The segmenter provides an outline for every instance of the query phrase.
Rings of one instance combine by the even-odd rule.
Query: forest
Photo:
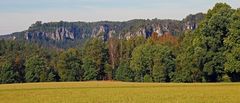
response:
[[[114,37],[110,37],[107,41],[97,38],[91,38],[83,42],[85,43],[74,48],[62,49],[43,46],[29,41],[17,40],[0,40],[0,83],[14,83],[37,82],[51,82],[74,81],[91,81],[100,80],[134,82],[195,82],[240,82],[240,9],[234,9],[226,3],[217,3],[214,8],[209,10],[200,24],[195,30],[189,30],[178,36],[173,35],[167,31],[159,37],[156,32],[152,33],[150,37],[146,38],[138,36],[128,39],[121,39]]]

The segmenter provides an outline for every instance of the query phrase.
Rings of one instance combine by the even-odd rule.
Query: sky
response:
[[[174,19],[181,20],[185,17],[190,14],[195,14],[201,12],[205,13],[211,8],[218,2],[224,2],[230,5],[234,8],[240,8],[240,0],[0,0],[0,35],[7,34],[14,32],[22,31],[28,29],[29,26],[37,21],[47,22],[66,21],[83,21],[87,22],[102,21],[125,21],[133,19],[151,19],[155,18],[162,19]]]

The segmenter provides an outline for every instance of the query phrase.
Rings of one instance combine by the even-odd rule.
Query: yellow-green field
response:
[[[15,84],[6,84],[0,85],[0,103],[240,103],[240,83],[217,83],[213,84],[207,83],[188,84],[178,83],[136,83],[114,82],[63,82],[61,83],[37,83]]]

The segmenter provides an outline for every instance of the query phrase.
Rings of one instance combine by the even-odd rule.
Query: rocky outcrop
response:
[[[110,27],[107,25],[102,25],[98,27],[95,27],[92,32],[92,36],[91,34],[92,37],[96,37],[100,38],[105,41],[108,39],[113,32],[113,31],[112,29],[110,33]]]
[[[183,18],[184,25],[183,29],[184,27],[184,30],[192,30],[196,29],[199,25],[200,22],[204,19],[205,15],[206,14],[200,13],[193,15],[192,14],[188,16],[184,19]]]
[[[14,35],[0,35],[0,40],[15,40],[16,38],[16,36]]]
[[[59,27],[61,28],[58,28],[54,31],[56,32],[40,32],[42,31],[27,32],[25,34],[25,38],[26,40],[39,39],[50,39],[59,41],[60,40],[64,40],[69,39],[74,40],[75,38],[74,34],[75,33],[71,32],[65,28],[63,27]]]
[[[56,29],[55,33],[52,34],[51,38],[55,40],[60,40],[69,39],[73,39],[71,40],[75,39],[74,33],[71,32],[66,29],[67,28],[62,27],[57,29]]]
[[[160,22],[153,22],[153,23],[149,25],[145,25],[145,26],[140,28],[136,31],[132,32],[128,32],[125,34],[125,38],[129,39],[130,38],[136,36],[142,36],[146,38],[150,37],[152,34],[154,32],[158,34],[158,36],[162,36],[165,32],[172,32],[170,33],[175,34],[183,32],[182,27],[182,25],[178,25],[179,23],[179,21],[173,21],[169,20],[168,22],[158,21]]]

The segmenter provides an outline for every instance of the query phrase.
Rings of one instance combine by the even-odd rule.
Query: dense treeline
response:
[[[140,36],[125,40],[127,39],[109,38],[107,42],[97,38],[93,38],[86,41],[83,46],[66,50],[61,50],[53,48],[44,48],[36,44],[20,41],[0,41],[0,82],[3,83],[39,82],[56,81],[77,81],[100,80],[115,80],[137,82],[212,82],[231,81],[233,82],[240,81],[240,9],[232,9],[229,5],[221,3],[217,3],[214,8],[208,11],[205,18],[197,29],[193,31],[188,31],[179,37],[173,36],[167,32],[163,35],[159,37],[157,33],[153,33],[152,36],[146,39]]]

